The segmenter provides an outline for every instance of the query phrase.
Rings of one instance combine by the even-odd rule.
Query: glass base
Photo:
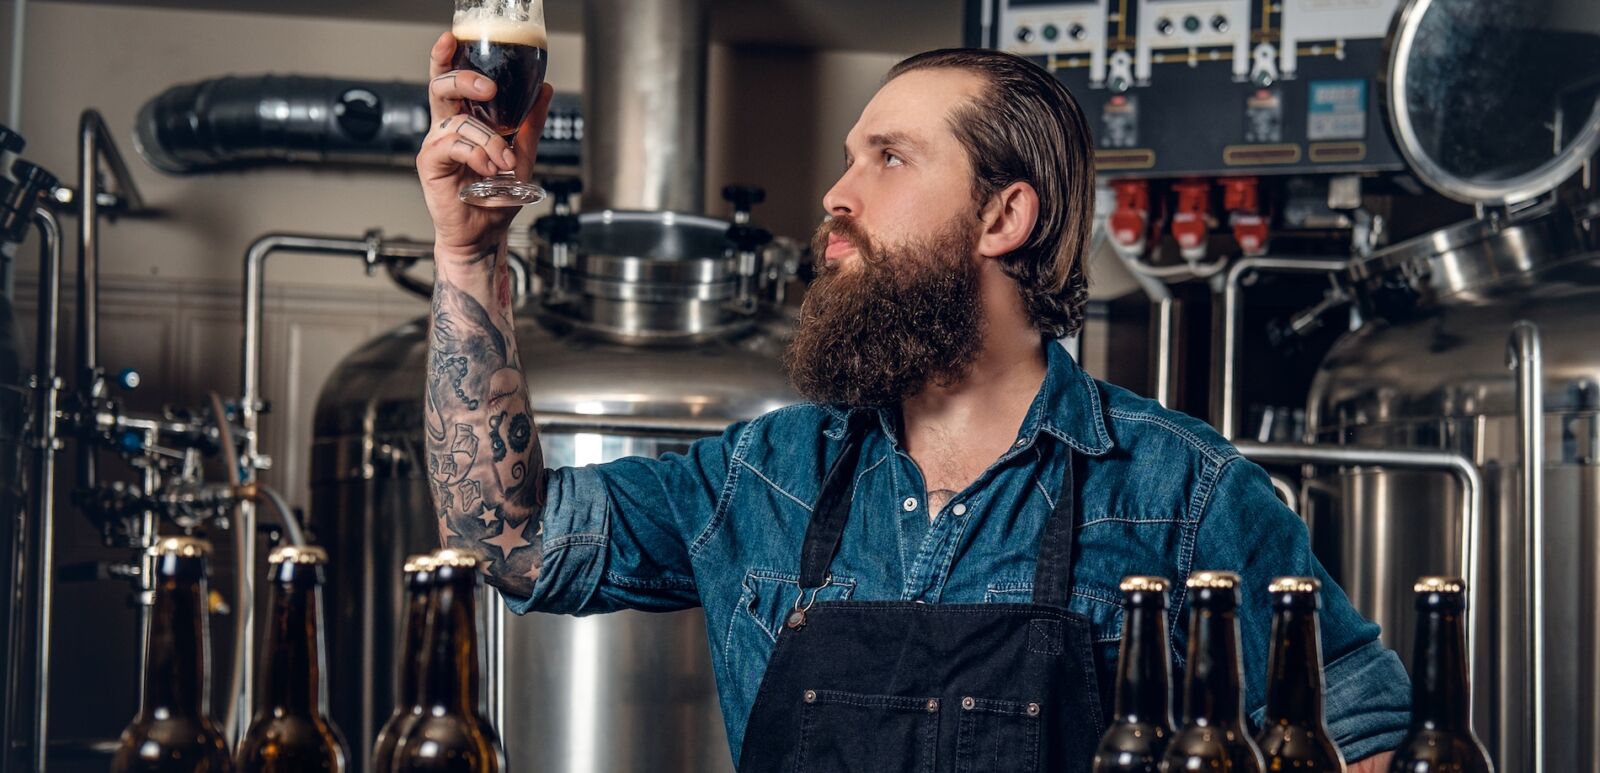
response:
[[[460,200],[471,205],[486,207],[517,207],[538,203],[545,198],[545,191],[538,185],[518,180],[514,175],[504,174],[474,182],[462,188],[459,194]]]

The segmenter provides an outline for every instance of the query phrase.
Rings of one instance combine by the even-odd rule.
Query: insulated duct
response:
[[[174,174],[198,172],[270,162],[381,164],[402,167],[411,166],[430,125],[424,84],[396,82],[367,82],[328,78],[269,75],[221,78],[172,87],[141,107],[136,123],[135,142],[138,153],[159,170]]]
[[[707,3],[703,0],[588,0],[585,7],[584,113],[587,130],[583,152],[584,206],[585,210],[616,209],[661,210],[694,213],[703,212],[708,36]]]

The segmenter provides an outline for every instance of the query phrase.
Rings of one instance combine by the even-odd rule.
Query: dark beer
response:
[[[110,769],[114,773],[219,773],[234,770],[226,743],[210,713],[207,687],[209,683],[209,653],[206,560],[211,548],[205,541],[184,537],[164,538],[149,551],[154,555],[155,598],[150,615],[144,677],[139,710],[132,723],[122,732]]]
[[[395,749],[410,720],[420,715],[419,700],[420,675],[429,592],[432,580],[430,556],[413,556],[407,559],[403,568],[406,599],[403,644],[396,670],[397,676],[395,708],[379,732],[374,748],[371,769],[375,773],[388,773],[392,768]]]
[[[1239,577],[1232,572],[1198,572],[1187,581],[1191,604],[1183,698],[1183,724],[1169,745],[1163,760],[1164,771],[1216,770],[1259,773],[1265,769],[1260,753],[1248,731],[1243,711],[1242,667],[1237,616]]]
[[[347,768],[348,752],[341,734],[328,719],[325,680],[325,658],[320,607],[326,553],[318,547],[279,547],[268,556],[272,599],[266,640],[263,646],[255,715],[237,751],[237,768],[240,773],[342,772]]]
[[[1171,674],[1166,617],[1168,582],[1165,578],[1131,576],[1122,581],[1124,613],[1113,722],[1103,737],[1093,760],[1093,773],[1157,773],[1163,753],[1174,733],[1170,708]]]
[[[1466,583],[1458,578],[1424,577],[1415,584],[1415,605],[1419,616],[1412,667],[1413,695],[1410,730],[1396,751],[1389,768],[1392,773],[1492,773],[1493,767],[1471,727],[1469,674],[1466,653]]]
[[[546,30],[542,24],[519,22],[496,16],[485,8],[456,14],[452,33],[459,40],[451,69],[476,71],[495,81],[497,91],[489,102],[465,102],[468,113],[508,140],[516,133],[526,118],[543,84],[548,62]]]
[[[1344,773],[1345,763],[1325,724],[1322,661],[1318,612],[1320,605],[1320,583],[1313,577],[1286,577],[1275,579],[1269,588],[1273,598],[1274,614],[1267,686],[1264,728],[1257,740],[1269,770],[1292,770],[1307,773]]]
[[[429,597],[419,703],[422,713],[407,725],[394,754],[392,773],[499,773],[505,769],[505,760],[497,734],[482,713],[480,702],[480,656],[476,626],[476,596],[479,580],[478,560],[469,555],[448,549],[432,554],[433,576]]]

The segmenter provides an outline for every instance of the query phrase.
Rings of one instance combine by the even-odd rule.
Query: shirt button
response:
[[[967,510],[967,506],[963,503],[957,503],[952,508],[952,512],[957,516],[962,516],[966,514]]]
[[[1017,447],[1023,447],[1027,442],[1027,438],[1019,438],[1014,445]]]
[[[907,497],[903,503],[903,509],[908,512],[914,511],[918,505],[917,499],[913,497]]]

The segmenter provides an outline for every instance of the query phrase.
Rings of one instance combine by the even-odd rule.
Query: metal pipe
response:
[[[1546,688],[1544,647],[1546,619],[1546,600],[1542,563],[1545,545],[1544,494],[1544,427],[1542,349],[1539,328],[1531,321],[1519,320],[1512,325],[1508,345],[1508,367],[1516,374],[1517,422],[1518,448],[1522,482],[1520,504],[1522,511],[1526,573],[1524,594],[1530,619],[1524,636],[1532,696],[1526,720],[1532,743],[1532,759],[1528,769],[1534,773],[1544,773],[1546,742],[1544,716]]]
[[[585,207],[592,210],[609,209],[665,210],[694,213],[704,211],[705,129],[708,49],[708,13],[706,0],[588,0],[585,5],[584,112],[585,125],[582,156]]]
[[[1461,516],[1463,524],[1463,537],[1460,556],[1464,576],[1474,600],[1472,607],[1479,610],[1482,591],[1479,569],[1479,557],[1484,484],[1480,471],[1467,456],[1459,453],[1362,447],[1239,442],[1234,445],[1244,456],[1258,463],[1299,464],[1334,466],[1374,466],[1413,470],[1450,472],[1461,488]],[[1469,668],[1475,663],[1479,636],[1474,627],[1468,625],[1468,654]]]
[[[1164,407],[1172,407],[1176,389],[1175,339],[1178,334],[1175,304],[1170,288],[1163,279],[1149,272],[1134,253],[1113,242],[1110,250],[1128,270],[1133,278],[1151,301],[1155,341],[1153,398]],[[1087,253],[1093,254],[1101,242],[1109,242],[1103,225],[1095,230],[1098,237]]]
[[[602,415],[536,411],[533,419],[540,431],[552,434],[579,432],[665,438],[701,438],[711,435],[719,435],[727,429],[727,422],[690,417],[664,417],[620,414]]]
[[[1304,514],[1299,512],[1298,495],[1295,487],[1290,480],[1282,476],[1269,473],[1268,477],[1276,495],[1284,505],[1304,518]]]
[[[37,434],[36,459],[33,482],[34,520],[39,531],[33,570],[37,582],[36,630],[32,743],[33,771],[45,771],[47,757],[50,649],[53,595],[53,541],[55,457],[59,445],[57,415],[61,381],[58,370],[60,292],[62,276],[62,237],[58,221],[48,209],[40,208],[35,211],[35,224],[41,238],[37,323],[35,426]],[[5,749],[8,760],[12,750]]]
[[[13,9],[10,71],[9,76],[9,97],[7,126],[21,128],[22,95],[26,33],[25,34],[27,0],[15,0]]]
[[[79,128],[79,253],[77,282],[78,362],[76,387],[84,404],[92,404],[103,387],[99,373],[98,342],[99,210],[100,198],[99,160],[104,159],[109,167],[118,192],[130,212],[144,209],[144,202],[101,115],[91,108],[81,113]],[[81,443],[78,454],[78,481],[80,490],[91,491],[96,487],[95,457],[93,443]]]
[[[1239,299],[1241,279],[1250,271],[1282,273],[1329,273],[1343,271],[1348,267],[1348,261],[1308,258],[1247,257],[1234,262],[1226,273],[1223,294],[1223,322],[1220,370],[1218,377],[1216,424],[1223,437],[1232,441],[1238,433],[1237,404],[1238,330],[1241,314]]]

